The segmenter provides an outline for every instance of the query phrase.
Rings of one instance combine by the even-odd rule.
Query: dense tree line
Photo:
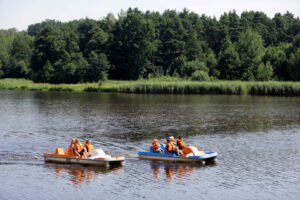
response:
[[[300,80],[300,20],[288,12],[283,15],[278,13],[271,19],[262,12],[247,11],[238,16],[234,10],[224,14],[218,19],[204,15],[199,15],[185,9],[180,12],[173,10],[167,10],[162,13],[149,11],[145,12],[130,8],[125,12],[121,12],[117,19],[111,14],[100,20],[84,19],[71,21],[66,23],[53,20],[47,20],[41,23],[30,25],[26,31],[19,32],[15,29],[0,30],[0,77],[28,78],[38,82],[65,83],[90,82],[107,79],[116,79],[135,80],[139,78],[156,77],[169,75],[196,80],[219,79],[232,80]]]

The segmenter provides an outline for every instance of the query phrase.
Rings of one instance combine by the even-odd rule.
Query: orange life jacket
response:
[[[71,149],[72,145],[70,145],[68,149],[67,155],[68,154],[69,155],[73,155],[73,151]]]
[[[152,145],[153,151],[157,150],[158,148],[159,150],[159,143],[158,142],[154,142],[153,140]]]
[[[75,143],[72,142],[68,149],[67,154],[69,155],[73,155],[74,153],[73,149],[71,148],[73,147]],[[72,149],[72,150],[71,151],[71,149]]]
[[[168,142],[167,145],[167,151],[169,151],[169,152],[174,150],[174,146],[173,142]]]
[[[94,149],[92,144],[88,144],[85,142],[83,143],[87,150],[87,152],[89,152],[93,150]]]
[[[185,145],[183,141],[184,140],[177,139],[177,145],[179,148],[183,148]]]
[[[76,149],[79,154],[83,149],[83,146],[80,142],[79,144],[76,144]]]

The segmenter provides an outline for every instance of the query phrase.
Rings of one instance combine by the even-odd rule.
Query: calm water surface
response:
[[[0,92],[0,199],[158,199],[172,199],[176,198],[197,199],[300,199],[300,97],[267,97],[207,95],[136,95],[128,94],[98,93],[40,92],[16,91],[1,91]],[[169,135],[177,136],[183,135],[186,143],[196,145],[200,150],[217,151],[219,155],[217,163],[203,166],[174,163],[155,162],[137,159],[137,152],[148,149],[153,138],[158,137],[161,141]],[[112,155],[124,155],[127,159],[124,167],[119,166],[111,168],[93,167],[84,167],[79,165],[45,164],[42,155],[46,152],[54,152],[56,147],[63,147],[67,149],[70,139],[76,137],[83,139],[91,139],[95,146],[101,147]]]

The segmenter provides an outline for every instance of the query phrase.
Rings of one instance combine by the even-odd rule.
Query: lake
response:
[[[0,90],[0,172],[0,199],[151,199],[172,199],[176,198],[195,199],[300,199],[300,97],[281,97],[218,95],[145,95],[110,93],[43,92],[17,91]],[[217,151],[219,155],[216,163],[207,165],[198,165],[138,160],[137,151],[148,150],[154,137],[158,138],[161,143],[171,135],[175,137],[182,135],[186,144],[192,144],[205,151]],[[80,138],[82,142],[87,139],[91,140],[95,147],[101,147],[111,155],[121,155],[126,157],[125,165],[107,168],[64,164],[44,163],[43,153],[54,152],[56,147],[62,147],[66,150],[72,138]]]

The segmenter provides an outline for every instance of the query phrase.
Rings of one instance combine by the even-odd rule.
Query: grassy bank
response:
[[[213,81],[203,82],[179,80],[175,79],[167,80],[160,80],[156,79],[152,80],[124,81],[116,81],[110,80],[103,82],[99,87],[99,83],[60,84],[34,83],[30,80],[18,79],[0,79],[0,89],[19,90],[57,91],[94,92],[111,92],[134,93],[146,93],[169,94],[233,94],[242,95],[246,94],[257,95],[267,95],[290,96],[300,96],[300,82],[278,82],[274,81],[268,82],[254,82],[232,81]]]
[[[234,94],[241,95],[245,94],[258,95],[268,95],[291,96],[300,96],[300,82],[253,82],[231,81],[200,82],[189,81],[167,82],[157,82],[145,81],[143,82],[137,82],[129,84],[120,85],[119,90],[120,92],[133,93],[149,93],[184,94]]]
[[[22,79],[0,79],[0,89],[17,90],[21,90],[42,91],[67,91],[82,92],[86,91],[87,92],[99,92],[103,91],[112,92],[118,92],[119,85],[123,83],[125,81],[107,81],[99,87],[99,83],[89,83],[67,84],[58,84],[38,83],[34,83],[33,81]]]

